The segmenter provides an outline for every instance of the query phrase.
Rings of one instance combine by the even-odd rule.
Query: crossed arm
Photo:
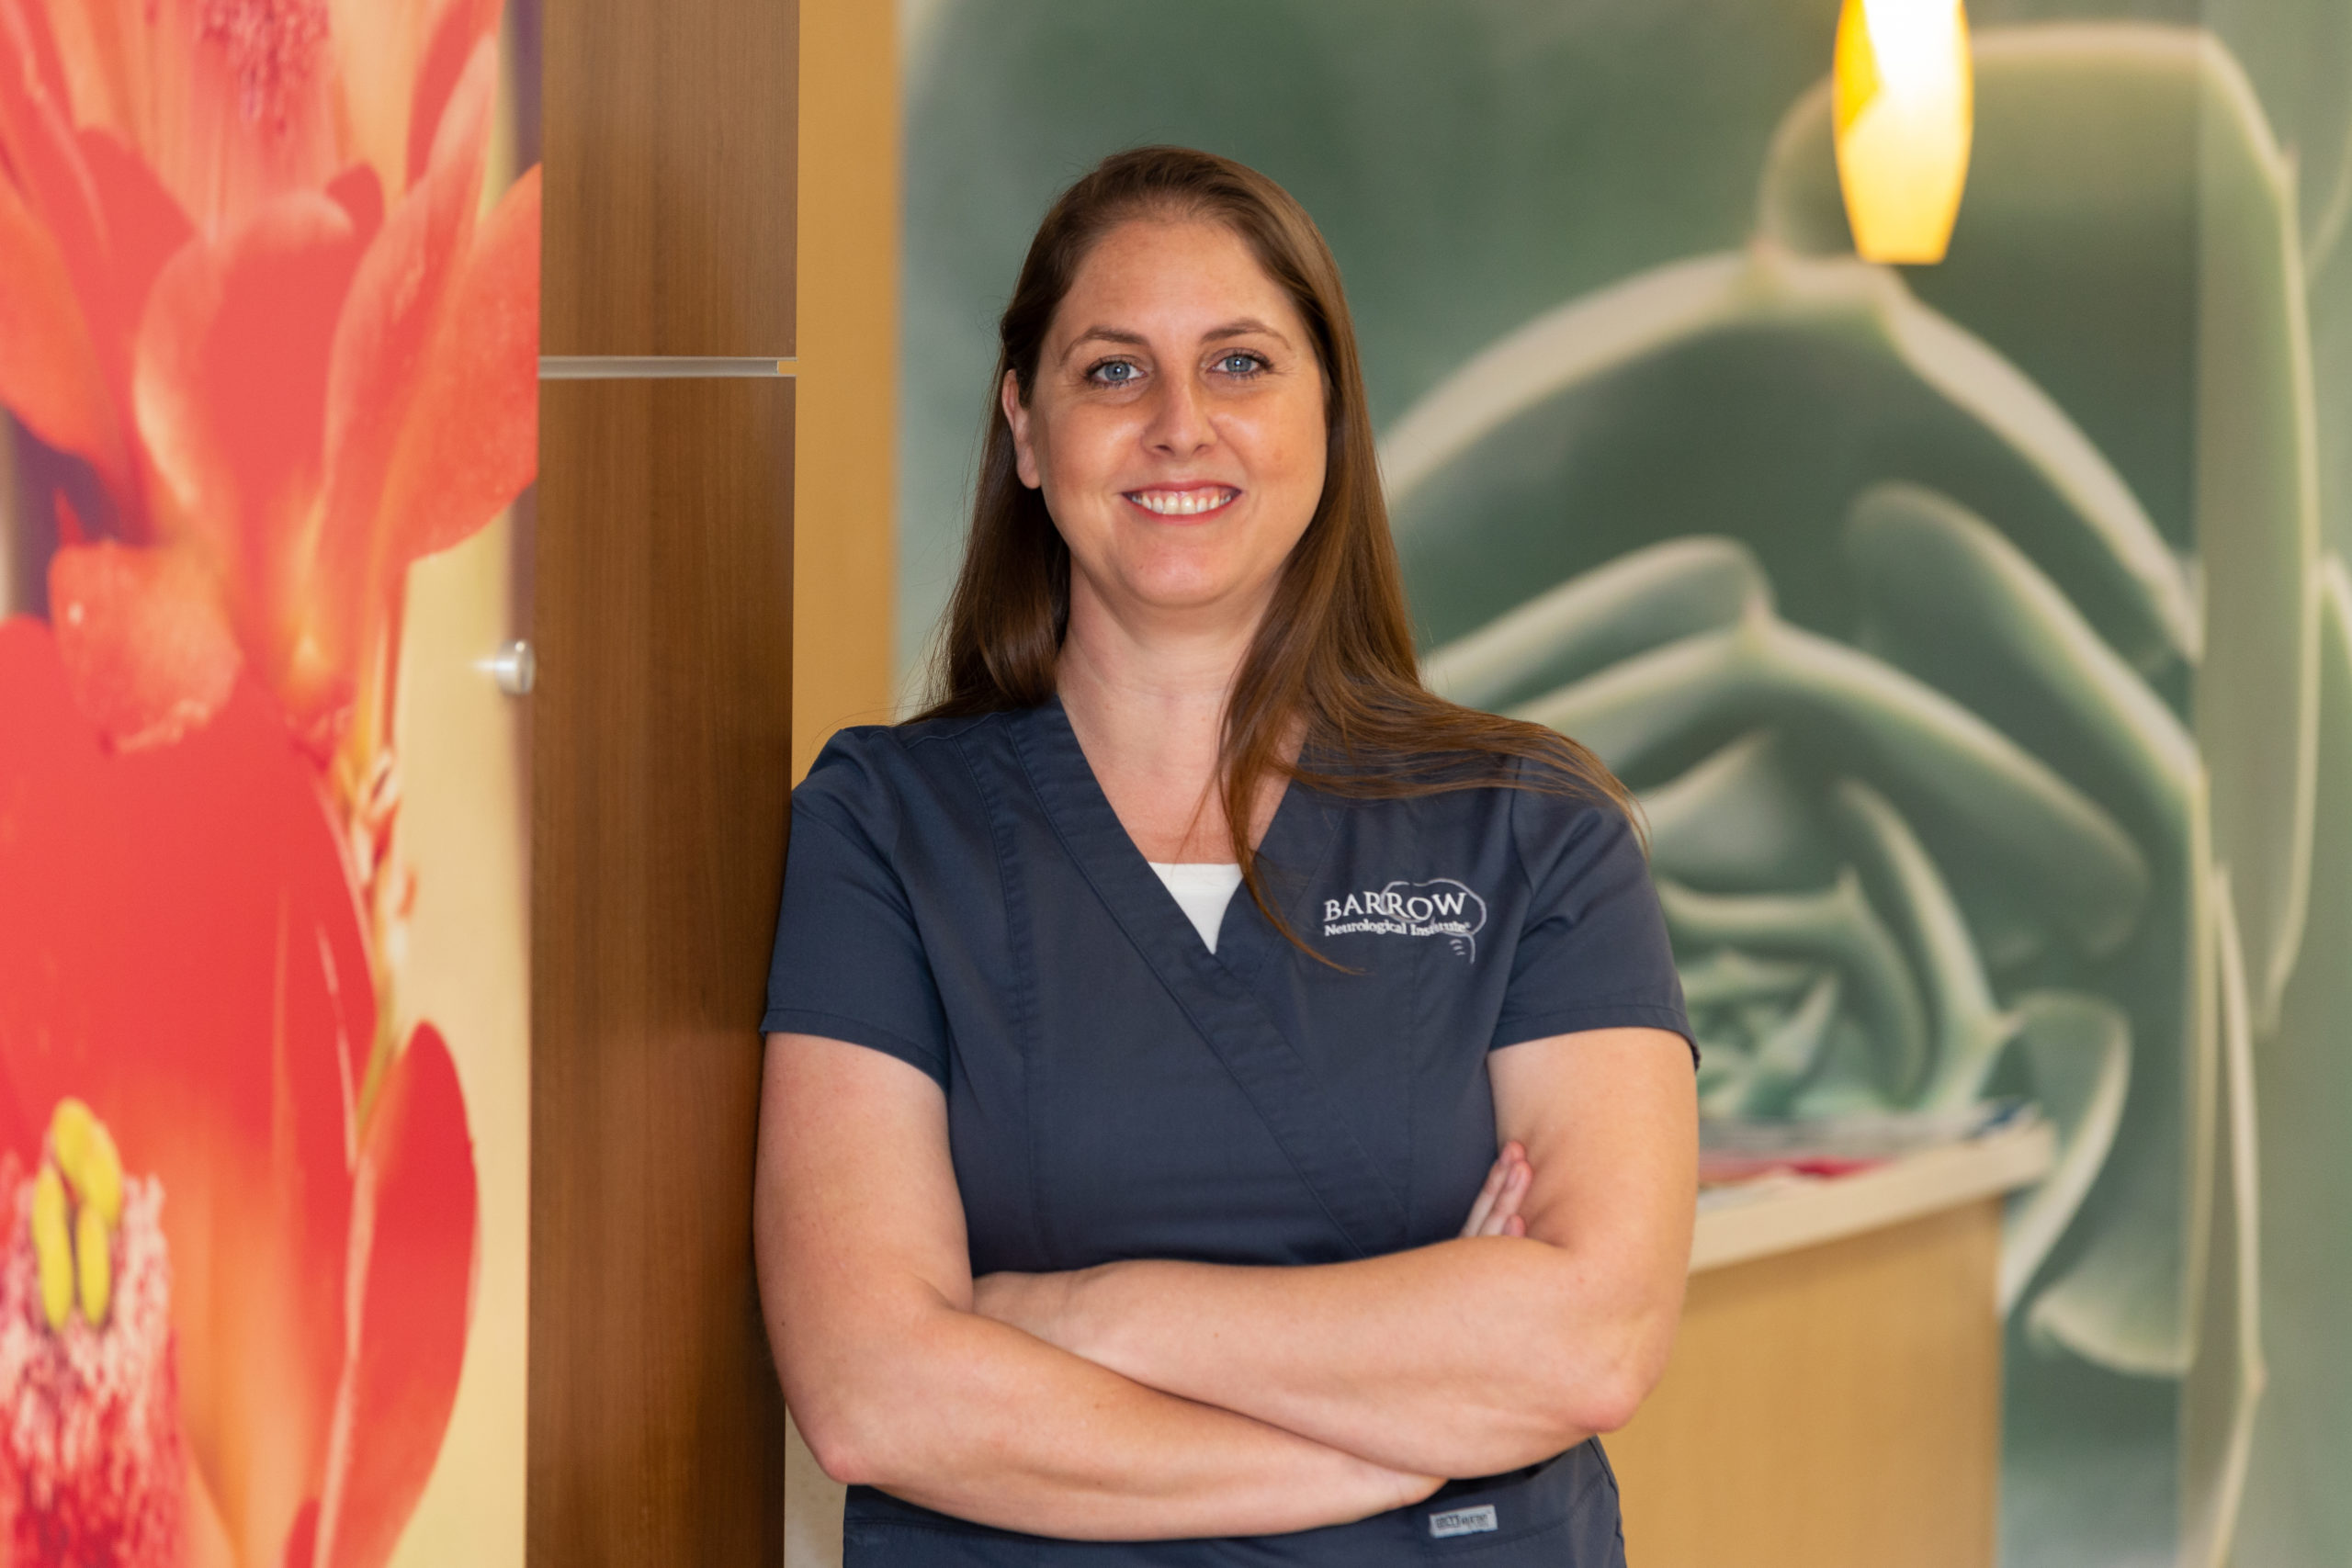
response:
[[[970,1277],[940,1090],[916,1069],[865,1048],[811,1036],[771,1036],[763,1092],[755,1221],[763,1300],[788,1401],[826,1472],[961,1517],[1055,1537],[1116,1539],[1271,1533],[1355,1519],[1425,1497],[1446,1477],[1492,1473],[1544,1459],[1627,1419],[1663,1368],[1687,1268],[1695,1171],[1695,1109],[1687,1054],[1672,1034],[1612,1028],[1511,1046],[1490,1056],[1499,1134],[1527,1157],[1504,1160],[1464,1237],[1379,1258],[1314,1268],[1252,1269],[1144,1260],[1063,1275]]]

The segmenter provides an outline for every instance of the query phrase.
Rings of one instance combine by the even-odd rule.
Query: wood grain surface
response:
[[[542,349],[548,355],[794,355],[797,211],[797,5],[786,0],[545,0],[542,123],[544,170]]]
[[[533,626],[540,673],[531,703],[533,824],[531,1258],[528,1560],[542,1566],[776,1564],[782,1553],[783,1409],[756,1303],[749,1220],[761,1049],[758,1027],[789,810],[793,385],[789,380],[560,381],[544,385]]]
[[[1639,1568],[1990,1568],[1995,1553],[2002,1348],[1995,1300],[2001,1201],[1989,1198],[1858,1236],[1706,1271],[1692,1277],[1682,1325],[1666,1378],[1628,1428],[1603,1440],[1621,1482],[1628,1560]]]

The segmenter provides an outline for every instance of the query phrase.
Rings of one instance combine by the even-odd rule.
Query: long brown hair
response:
[[[1069,609],[1070,557],[1039,492],[1023,484],[999,390],[1010,372],[1024,405],[1033,395],[1042,348],[1055,315],[1091,249],[1118,224],[1139,217],[1221,222],[1245,242],[1306,323],[1323,373],[1328,438],[1326,480],[1316,513],[1289,558],[1227,701],[1220,792],[1235,854],[1253,899],[1277,928],[1297,940],[1266,895],[1248,832],[1258,784],[1272,773],[1344,797],[1400,798],[1498,784],[1575,793],[1611,802],[1639,825],[1630,794],[1589,749],[1548,728],[1463,707],[1434,695],[1422,684],[1378,470],[1354,333],[1338,267],[1320,232],[1299,203],[1271,179],[1229,159],[1180,147],[1147,147],[1110,156],[1061,194],[1036,231],[999,328],[1001,348],[966,552],[935,656],[933,703],[918,720],[1032,708],[1052,698]],[[1284,758],[1284,739],[1303,718],[1306,742],[1295,762]]]

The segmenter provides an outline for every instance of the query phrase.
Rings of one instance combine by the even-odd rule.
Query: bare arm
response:
[[[1625,1028],[1586,1032],[1505,1048],[1489,1056],[1500,1136],[1523,1143],[1535,1176],[1522,1205],[1526,1235],[1479,1235],[1349,1264],[1283,1269],[1141,1260],[1062,1276],[993,1276],[982,1281],[979,1307],[1150,1387],[1247,1415],[1399,1470],[1465,1476],[1499,1472],[1548,1457],[1628,1420],[1662,1371],[1681,1303],[1695,1205],[1696,1124],[1694,1081],[1682,1041],[1660,1030]]]
[[[1400,1473],[1244,1416],[1151,1390],[1011,1326],[973,1314],[963,1211],[949,1158],[944,1097],[917,1069],[867,1048],[808,1035],[771,1035],[764,1067],[754,1219],[762,1297],[787,1399],[821,1467],[836,1480],[870,1484],[942,1513],[1010,1529],[1071,1539],[1139,1539],[1280,1532],[1351,1520],[1416,1501],[1436,1488],[1438,1477]]]

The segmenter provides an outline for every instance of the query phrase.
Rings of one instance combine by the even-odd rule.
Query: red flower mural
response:
[[[54,517],[46,618],[0,622],[0,1560],[369,1568],[388,1559],[432,1471],[453,1405],[470,1315],[479,1206],[472,1142],[454,1061],[432,1023],[393,1028],[402,877],[386,874],[399,792],[390,716],[408,565],[480,530],[534,474],[539,186],[536,168],[486,199],[498,77],[497,0],[0,0],[0,408],[80,473],[51,493],[17,499]]]
[[[112,755],[75,701],[47,627],[22,617],[0,626],[0,1145],[24,1171],[40,1165],[52,1108],[75,1096],[104,1121],[132,1184],[152,1181],[160,1194],[187,1466],[184,1534],[194,1562],[361,1568],[384,1562],[430,1470],[456,1393],[474,1265],[475,1174],[459,1089],[447,1049],[428,1025],[407,1041],[369,1096],[362,1084],[378,1019],[362,927],[318,780],[259,683],[242,680],[206,727],[175,745]],[[90,1541],[34,1561],[119,1562]],[[137,1327],[117,1314],[107,1331]]]
[[[164,742],[202,723],[224,699],[241,662],[275,694],[313,749],[356,764],[383,742],[384,694],[406,564],[471,534],[527,482],[535,468],[538,182],[533,169],[479,217],[497,81],[496,5],[483,0],[336,6],[319,0],[0,0],[0,400],[47,444],[92,466],[110,514],[60,517],[68,544],[51,565],[51,616],[76,697],[119,746]]]

